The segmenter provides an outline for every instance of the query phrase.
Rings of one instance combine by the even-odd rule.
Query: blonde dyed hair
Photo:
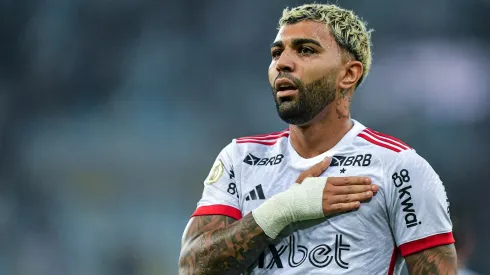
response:
[[[290,9],[285,8],[279,22],[279,28],[289,24],[294,24],[299,22],[308,20],[325,23],[331,29],[329,30],[340,47],[363,65],[363,73],[357,84],[358,87],[365,79],[370,71],[372,59],[371,46],[371,34],[372,30],[367,30],[367,23],[365,22],[351,11],[344,9],[332,4],[307,4]]]

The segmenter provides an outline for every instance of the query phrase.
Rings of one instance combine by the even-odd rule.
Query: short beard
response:
[[[306,124],[315,118],[324,108],[335,100],[336,94],[336,87],[335,74],[330,74],[305,85],[302,81],[284,73],[282,73],[276,78],[286,78],[292,81],[298,89],[297,97],[287,101],[279,102],[276,96],[277,92],[272,88],[277,111],[280,118],[286,123],[294,125],[302,125]]]

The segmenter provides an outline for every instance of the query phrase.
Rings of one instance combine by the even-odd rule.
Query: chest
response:
[[[333,156],[330,166],[322,175],[330,177],[365,176],[372,178],[372,182],[379,185],[380,189],[371,200],[362,203],[358,210],[326,219],[309,222],[303,222],[288,226],[290,232],[300,232],[313,242],[319,242],[325,239],[325,236],[334,236],[339,233],[354,241],[360,241],[368,235],[381,237],[385,235],[390,235],[386,201],[383,187],[384,177],[381,163],[369,153],[353,153]],[[292,185],[303,170],[296,169],[289,161],[287,156],[280,155],[264,160],[256,160],[254,165],[242,165],[240,172],[240,204],[243,217],[259,206],[267,199],[288,189]]]
[[[290,224],[281,234],[279,244],[269,246],[268,250],[259,261],[254,274],[260,274],[261,270],[281,270],[285,268],[293,268],[297,273],[299,269],[309,272],[322,270],[326,268],[339,274],[346,272],[350,274],[367,274],[371,272],[364,268],[375,268],[371,266],[365,266],[355,259],[369,255],[381,255],[389,261],[393,247],[393,241],[390,229],[383,186],[384,177],[380,162],[369,153],[356,153],[358,154],[334,156],[329,167],[322,175],[327,177],[366,176],[371,178],[374,183],[380,185],[380,191],[369,201],[362,203],[358,210],[332,217]],[[297,169],[288,162],[288,158],[279,156],[274,162],[269,161],[267,165],[243,165],[240,170],[240,202],[242,214],[246,215],[259,206],[267,199],[286,190],[292,185],[303,170]],[[383,261],[378,263],[381,267],[388,266],[388,262]],[[363,270],[359,273],[351,272]]]
[[[240,168],[238,181],[240,187],[239,194],[240,203],[243,214],[247,213],[259,206],[267,199],[290,188],[297,178],[304,170],[296,168],[292,164],[287,156],[280,154],[271,157],[263,158],[252,156],[250,162],[243,162]],[[369,153],[358,153],[333,156],[329,168],[320,176],[335,177],[362,176],[366,176],[371,178],[373,183],[377,184],[382,188],[384,177],[380,162]],[[376,196],[373,201],[378,201],[381,196]],[[381,209],[371,209],[377,211]]]

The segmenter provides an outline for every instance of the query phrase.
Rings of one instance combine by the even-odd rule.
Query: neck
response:
[[[290,138],[292,146],[301,157],[306,158],[312,158],[321,154],[333,148],[345,135],[353,126],[354,124],[349,115],[342,116],[338,115],[337,109],[330,112],[326,111],[324,115],[320,114],[309,124],[304,126],[290,125]]]

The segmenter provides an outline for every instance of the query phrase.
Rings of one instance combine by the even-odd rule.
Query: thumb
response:
[[[310,177],[318,177],[329,167],[331,160],[329,157],[327,157],[320,162],[316,164],[309,169],[300,174],[296,181],[296,183],[301,183],[305,178]]]
[[[329,157],[326,157],[320,162],[313,166],[310,170],[309,176],[312,177],[318,177],[329,167],[331,160]]]
[[[322,167],[324,168],[322,172],[328,168],[331,163],[331,158],[327,156],[327,158],[326,156],[322,162]]]

